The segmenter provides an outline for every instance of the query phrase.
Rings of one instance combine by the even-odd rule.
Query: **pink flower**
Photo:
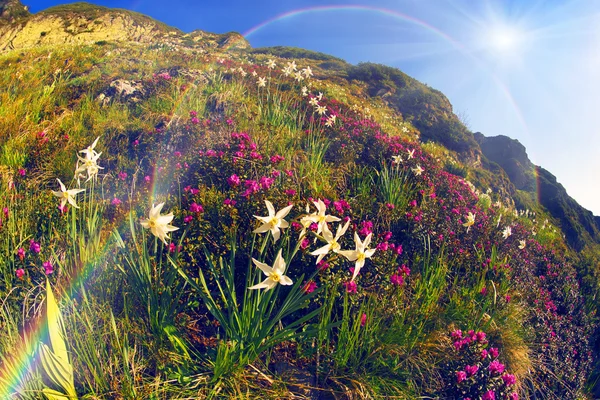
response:
[[[3,213],[5,217],[5,219],[8,219],[9,213],[9,209],[6,207],[3,208]]]
[[[25,250],[23,248],[19,248],[17,251],[17,255],[21,261],[24,259],[25,255]]]
[[[112,205],[117,206],[121,204],[122,203],[119,199],[115,197],[111,202]]]
[[[185,217],[184,218],[184,222],[187,223],[191,222],[193,220],[193,216],[189,215]]]
[[[487,289],[488,288],[484,287],[480,290],[480,294],[484,296],[487,294]]]
[[[512,392],[514,393],[509,394],[509,400],[519,400],[519,397],[517,393],[516,392]]]
[[[118,175],[119,179],[124,180],[127,178],[127,173],[125,172],[119,172]]]
[[[304,238],[301,243],[300,246],[301,249],[304,250],[309,246],[310,242],[308,238]]]
[[[391,210],[395,208],[395,205],[391,203],[386,203],[386,207]]]
[[[480,331],[476,333],[475,338],[477,341],[481,343],[485,342],[486,338],[486,334],[484,332]]]
[[[456,374],[457,384],[459,384],[463,381],[467,379],[467,375],[466,372],[462,371],[457,371]]]
[[[350,294],[354,294],[357,293],[357,286],[356,282],[352,281],[348,282],[345,282],[344,284],[346,288],[346,292]]]
[[[361,317],[361,327],[364,327],[366,325],[367,317],[366,313],[363,313]]]
[[[148,183],[151,181],[151,177],[147,175],[147,176],[144,177],[145,182]]]
[[[31,251],[37,254],[40,253],[41,249],[41,248],[40,244],[36,242],[32,239],[30,241],[30,251]]]
[[[516,383],[516,379],[514,375],[510,374],[505,374],[501,376],[501,377],[505,384],[506,385],[508,386],[513,385]]]
[[[465,367],[465,370],[467,374],[469,377],[475,375],[479,369],[477,365],[469,366],[469,365]]]
[[[489,351],[490,354],[494,359],[498,357],[499,353],[498,349],[496,348],[490,348]]]
[[[483,400],[494,400],[496,399],[495,394],[496,393],[492,390],[490,390],[483,394],[482,399]]]
[[[234,207],[236,205],[236,201],[232,199],[226,198],[223,203],[224,205]]]
[[[45,269],[45,274],[48,275],[52,274],[54,272],[54,268],[50,261],[47,261],[43,263],[44,271]]]
[[[25,176],[26,174],[26,170],[24,169],[19,169],[19,171],[18,171],[20,176]]]
[[[373,225],[374,224],[370,221],[363,221],[361,224],[361,229],[357,232],[362,236],[367,236],[372,233]]]
[[[273,178],[269,178],[265,176],[264,176],[260,178],[260,185],[262,189],[267,190],[269,189],[274,182],[274,180]]]
[[[454,330],[456,331],[451,332],[451,337],[454,339],[461,339],[462,337],[462,331],[460,329]]]
[[[189,211],[193,213],[200,213],[204,212],[203,207],[200,205],[194,202],[190,205]]]
[[[171,253],[175,252],[176,248],[176,246],[172,241],[169,245],[169,252]]]
[[[328,263],[323,260],[317,264],[317,266],[318,270],[323,271],[329,268],[331,266]]]
[[[488,368],[491,374],[500,374],[505,371],[505,366],[498,361],[499,360],[495,360],[490,363]]]
[[[394,274],[390,276],[390,280],[393,285],[395,285],[400,286],[404,284],[404,278],[402,275],[396,274]]]
[[[293,189],[288,189],[283,192],[288,196],[292,197],[292,196],[296,195],[296,191]]]
[[[317,287],[316,283],[314,281],[310,281],[303,287],[304,292],[308,294],[313,292]]]
[[[17,278],[22,279],[25,273],[24,269],[20,268],[21,269],[17,269],[15,272]]]

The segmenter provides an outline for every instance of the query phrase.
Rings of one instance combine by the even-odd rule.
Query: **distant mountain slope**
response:
[[[600,243],[600,219],[581,206],[570,196],[562,185],[556,181],[556,177],[542,167],[536,166],[529,160],[525,147],[518,141],[502,135],[493,137],[486,137],[477,131],[475,138],[479,144],[484,155],[490,160],[500,165],[505,171],[516,188],[536,195],[540,203],[560,224],[565,234],[568,243],[577,250],[583,249],[587,243]]]

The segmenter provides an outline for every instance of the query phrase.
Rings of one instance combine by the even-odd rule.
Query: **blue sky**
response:
[[[187,32],[197,29],[220,33],[234,31],[246,34],[253,47],[280,45],[296,46],[332,54],[354,63],[370,61],[394,66],[447,95],[457,113],[464,117],[471,130],[490,136],[503,134],[519,140],[525,146],[532,161],[552,172],[574,198],[596,215],[600,214],[600,0],[561,0],[398,0],[324,1],[172,0],[168,2],[155,0],[93,0],[94,4],[128,9],[146,14]],[[34,12],[64,2],[59,0],[21,0]]]

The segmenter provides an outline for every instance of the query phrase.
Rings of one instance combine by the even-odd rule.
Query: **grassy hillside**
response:
[[[418,89],[416,81],[397,71],[369,64],[341,69],[320,64],[335,61],[303,55],[301,61],[267,54],[105,42],[93,45],[41,48],[0,55],[0,277],[0,397],[20,399],[74,397],[100,399],[271,398],[439,398],[450,399],[583,398],[590,395],[593,363],[594,306],[584,291],[594,287],[592,261],[573,257],[559,230],[541,214],[515,209],[509,179],[490,162],[486,171],[470,160],[477,156],[477,144],[451,113],[451,106],[439,91]],[[577,273],[588,267],[590,280],[582,283]]]

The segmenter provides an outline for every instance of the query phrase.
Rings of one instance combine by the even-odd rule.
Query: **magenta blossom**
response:
[[[45,269],[45,274],[48,275],[52,274],[54,272],[54,268],[50,261],[47,261],[43,263],[44,271]]]
[[[35,252],[33,253],[39,254],[41,250],[41,247],[39,243],[34,241],[32,238],[30,241],[30,251]]]
[[[468,376],[472,376],[476,374],[479,369],[480,368],[476,365],[474,365],[472,366],[469,365],[465,367],[465,370]]]
[[[317,287],[317,285],[314,281],[310,281],[303,287],[304,292],[308,294],[313,292]]]
[[[504,372],[505,368],[505,366],[497,360],[493,360],[489,365],[489,367],[488,367],[491,374],[500,374]]]
[[[22,279],[25,273],[24,269],[20,268],[21,269],[17,269],[15,272],[17,278]]]
[[[357,286],[356,282],[352,281],[348,282],[345,282],[344,284],[346,288],[346,292],[350,294],[354,294],[357,293]]]
[[[25,255],[25,249],[21,248],[20,247],[17,251],[17,255],[21,261],[24,259]]]
[[[361,327],[364,327],[366,325],[367,317],[366,313],[363,313],[361,317]]]
[[[496,393],[492,390],[490,390],[483,394],[482,399],[483,400],[494,400],[496,399],[495,394]]]
[[[516,379],[514,375],[510,374],[505,374],[501,376],[501,377],[506,386],[514,385],[516,383]]]
[[[240,178],[237,175],[233,174],[227,179],[227,183],[231,186],[234,187],[239,185],[241,181],[240,182]]]
[[[458,371],[456,372],[457,384],[459,384],[468,378],[466,372],[462,371]]]

